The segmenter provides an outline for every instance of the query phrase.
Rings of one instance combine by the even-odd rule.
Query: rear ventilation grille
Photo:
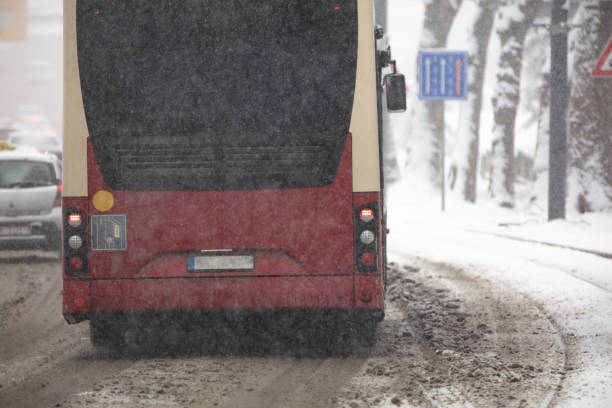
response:
[[[94,146],[94,151],[98,159],[103,177],[109,188],[120,190],[173,191],[234,190],[312,188],[327,186],[333,184],[343,151],[334,146],[339,140],[312,145],[260,146],[219,146],[193,145],[174,143],[142,143],[127,145],[110,144]]]
[[[271,147],[236,147],[210,148],[196,147],[187,149],[168,146],[145,146],[116,148],[115,168],[133,170],[186,169],[199,169],[198,173],[202,172],[211,174],[278,173],[297,171],[303,173],[308,168],[317,168],[319,163],[326,159],[323,146],[293,146]]]

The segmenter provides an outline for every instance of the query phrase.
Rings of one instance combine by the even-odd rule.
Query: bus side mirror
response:
[[[387,111],[391,113],[402,112],[406,111],[406,91],[405,78],[403,74],[393,73],[394,74],[389,74],[384,77],[384,83],[386,95],[387,107]]]

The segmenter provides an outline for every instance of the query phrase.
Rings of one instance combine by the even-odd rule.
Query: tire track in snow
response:
[[[556,338],[558,346],[563,350],[563,373],[567,372],[568,360],[568,348],[562,330],[555,321],[546,311],[543,306],[534,301],[534,303],[542,315],[546,317],[550,324],[556,330]],[[557,384],[553,391],[549,393],[541,405],[541,408],[548,408],[553,407],[561,389],[565,378],[565,374],[558,376]]]
[[[513,342],[507,338],[508,328],[503,328],[507,323],[503,317],[506,310],[510,310],[510,303],[483,302],[489,296],[483,296],[478,303],[472,301],[471,310],[475,310],[479,305],[486,310],[486,314],[490,317],[486,322],[491,325],[490,329],[495,349],[504,352]],[[463,269],[449,264],[441,263],[438,270],[452,271],[453,277],[447,275],[443,277],[452,285],[454,293],[463,293],[468,294],[473,293],[475,287],[486,287],[493,298],[500,289],[493,286],[490,281],[478,283],[479,279],[476,279]],[[466,390],[452,386],[439,388],[431,391],[427,394],[429,398],[443,402],[439,407],[474,408],[465,394]],[[522,303],[539,312],[541,320],[547,322],[550,326],[549,334],[556,340],[557,347],[561,350],[562,358],[561,367],[565,371],[567,359],[567,349],[561,331],[550,317],[544,311],[538,303],[528,296],[515,294],[523,299]],[[538,405],[541,408],[547,408],[553,405],[564,376],[557,376],[557,380]],[[479,401],[475,401],[476,406],[480,405]],[[459,402],[462,398],[464,402]]]
[[[512,240],[522,242],[538,244],[547,246],[566,249],[598,256],[604,258],[608,259],[612,259],[612,254],[599,251],[591,250],[583,248],[574,247],[561,244],[554,243],[531,239],[490,232],[470,229],[465,229],[464,231],[473,233],[482,234],[493,236],[500,238]]]
[[[550,405],[612,406],[612,393],[607,385],[612,381],[612,355],[609,345],[612,338],[609,322],[606,318],[612,311],[610,306],[611,292],[608,275],[609,261],[605,258],[584,251],[546,246],[540,247],[506,237],[497,237],[480,232],[450,229],[444,234],[423,230],[415,231],[420,240],[405,237],[400,248],[395,242],[395,250],[410,256],[416,255],[472,269],[475,274],[492,278],[517,291],[528,295],[537,302],[560,333],[566,348],[566,362],[560,389],[551,400]],[[433,251],[433,243],[444,251]],[[488,240],[479,237],[490,236]]]
[[[612,254],[605,253],[597,251],[590,250],[558,244],[523,238],[510,236],[501,234],[475,230],[465,229],[464,231],[472,233],[488,235],[493,237],[515,241],[528,243],[563,249],[596,256],[607,259],[612,259]],[[548,268],[554,268],[572,277],[596,287],[612,295],[612,290],[594,281],[569,270],[560,268],[557,266],[548,265],[537,259],[529,258],[530,261]]]
[[[35,256],[19,259],[11,259],[12,252],[0,253],[5,256],[0,262],[1,269],[0,282],[3,286],[0,302],[5,302],[8,295],[25,298],[16,308],[12,309],[0,331],[0,407],[49,407],[63,400],[69,393],[89,388],[93,382],[130,364],[128,361],[102,355],[91,348],[85,325],[68,326],[61,316],[61,265]]]
[[[221,406],[232,408],[257,408],[261,407],[274,408],[308,408],[320,406],[331,406],[332,398],[336,396],[338,390],[359,370],[366,360],[365,358],[349,357],[341,358],[295,360],[287,367],[278,371],[264,380],[262,387],[236,397],[229,401],[222,402]]]
[[[344,391],[341,407],[375,407],[379,408],[446,407],[513,406],[542,408],[548,405],[559,381],[555,375],[563,366],[563,350],[557,345],[558,333],[531,300],[500,285],[447,264],[430,262],[414,257],[398,257],[396,252],[395,257],[399,264],[390,275],[390,284],[387,299],[388,316],[381,325],[377,344],[364,371],[355,377]]]

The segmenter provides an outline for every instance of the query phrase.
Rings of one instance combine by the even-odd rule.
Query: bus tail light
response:
[[[379,269],[377,267],[378,261],[378,244],[380,232],[380,226],[378,214],[378,202],[370,202],[355,208],[355,250],[357,270],[361,272],[375,272]]]
[[[374,217],[374,212],[372,209],[368,208],[365,208],[360,210],[359,215],[360,220],[364,222],[370,222]]]
[[[361,264],[368,267],[374,265],[375,261],[375,255],[371,252],[364,252],[360,257]]]
[[[77,213],[70,213],[68,216],[68,223],[70,226],[75,228],[80,226],[81,222],[82,222],[82,218],[81,214]]]
[[[77,257],[72,257],[69,261],[69,266],[70,270],[74,272],[78,272],[82,270],[83,268],[83,261],[81,258]]]
[[[64,270],[66,275],[77,276],[81,276],[87,274],[87,230],[86,215],[84,211],[68,207],[64,207],[63,216],[63,236],[64,258]]]
[[[54,200],[53,207],[61,207],[62,203],[62,186],[63,185],[59,184],[57,186],[57,191],[56,196]]]
[[[72,235],[68,240],[68,245],[73,249],[77,250],[82,247],[82,242],[83,244],[82,238],[78,235]]]
[[[365,230],[361,232],[360,236],[360,240],[364,245],[368,245],[375,241],[375,235],[372,231],[368,230]]]

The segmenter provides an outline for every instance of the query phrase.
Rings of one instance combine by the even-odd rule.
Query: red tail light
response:
[[[357,270],[361,272],[369,272],[374,273],[378,272],[380,224],[378,215],[379,205],[377,201],[364,200],[356,196],[362,203],[361,205],[357,204],[355,208],[355,253]],[[377,197],[366,197],[372,199]]]
[[[69,225],[73,227],[77,227],[81,224],[82,220],[82,218],[81,214],[77,213],[70,213],[68,217],[68,221]]]
[[[368,208],[363,208],[359,213],[359,214],[361,221],[366,222],[367,222],[371,221],[374,217],[374,212],[373,210]]]
[[[62,186],[63,185],[59,184],[57,186],[57,191],[53,206],[54,207],[61,207],[62,201],[61,202],[62,194]]]
[[[360,256],[360,260],[362,265],[368,267],[374,265],[375,261],[375,255],[371,252],[365,252]]]
[[[72,257],[69,261],[69,267],[71,271],[76,272],[80,271],[83,267],[83,262],[80,258],[76,257]]]
[[[79,209],[65,205],[63,209],[63,228],[64,270],[66,275],[77,276],[81,276],[86,275],[88,271],[87,264],[87,216],[85,212]]]

